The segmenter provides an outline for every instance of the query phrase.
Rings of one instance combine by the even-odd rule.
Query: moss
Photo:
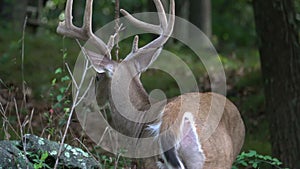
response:
[[[65,157],[70,158],[70,153],[69,152],[65,152],[64,155]]]
[[[41,138],[38,140],[38,144],[43,145],[45,144],[43,140],[43,138]]]
[[[49,154],[53,156],[56,156],[58,154],[57,151],[53,150],[52,152],[51,150]]]

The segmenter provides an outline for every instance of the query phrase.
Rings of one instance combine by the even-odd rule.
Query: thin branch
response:
[[[25,124],[26,126],[26,123],[21,124],[20,115],[19,115],[17,103],[15,97],[14,99],[15,109],[16,111],[18,123],[20,127],[21,138],[23,147],[23,150],[26,156],[27,153],[26,148],[26,138],[24,137],[23,128]],[[26,163],[29,163],[28,159],[26,157],[25,159]],[[27,166],[27,169],[30,167],[28,166]]]
[[[18,123],[20,127],[21,138],[22,140],[24,136],[23,131],[22,125],[21,122],[19,113],[18,108],[15,97],[14,100],[14,104],[17,117]]]
[[[28,134],[30,130],[31,134],[33,134],[32,121],[33,116],[34,112],[34,108],[33,108],[30,115],[28,129]]]
[[[82,96],[81,96],[79,100],[76,104],[75,107],[78,106],[79,102],[80,104],[81,102],[87,94],[91,86],[94,81],[94,77],[93,79],[92,77],[87,88],[87,90],[85,90],[85,91]]]
[[[8,89],[9,88],[0,77],[0,82],[4,87]]]
[[[71,76],[72,81],[75,86],[76,90],[79,90],[76,80],[75,80],[74,76]],[[65,63],[66,66],[69,74],[71,75],[72,73],[70,69],[69,68],[68,63]]]
[[[101,169],[102,169],[102,166],[94,156],[84,144],[85,143],[81,143],[83,142],[77,138],[74,139],[77,140],[80,144],[81,145],[84,147],[85,151],[87,151],[94,160],[97,161],[98,165],[100,168]]]
[[[27,21],[28,17],[26,15],[24,22],[22,36],[22,45],[21,60],[22,60],[21,65],[22,81],[22,85],[23,101],[24,105],[26,105],[26,95],[25,82],[24,67],[24,57],[25,53],[24,55],[25,51],[25,33]]]
[[[3,124],[4,127],[5,123],[9,124],[8,125],[17,137],[21,138],[21,136],[19,134],[14,128],[9,121],[5,113],[6,112],[6,108],[5,110],[2,104],[3,103],[0,103],[0,111],[2,116]]]
[[[119,60],[119,48],[120,50],[119,43],[119,38],[120,22],[120,4],[119,0],[115,0],[115,29],[114,27],[116,34],[115,40],[116,42],[116,49],[115,54],[116,56],[116,60]]]
[[[99,144],[101,144],[102,140],[103,142],[104,137],[108,130],[109,134],[110,132],[110,128],[108,127],[106,127],[105,130],[102,135],[98,143]]]
[[[114,169],[117,169],[119,160],[122,153],[118,153],[115,163]]]

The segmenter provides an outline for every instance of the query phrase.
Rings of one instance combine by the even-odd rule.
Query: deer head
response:
[[[93,0],[87,0],[84,15],[83,26],[79,28],[72,23],[72,12],[73,0],[68,0],[66,4],[65,13],[65,21],[59,23],[57,30],[58,33],[66,36],[86,41],[88,40],[96,47],[97,52],[86,50],[86,54],[92,65],[98,74],[98,77],[101,81],[101,90],[110,90],[113,78],[115,81],[122,80],[122,84],[128,84],[130,105],[131,103],[137,111],[149,109],[150,103],[149,98],[140,81],[140,74],[146,70],[156,59],[160,53],[164,45],[172,34],[175,20],[175,7],[174,0],[170,0],[170,13],[168,19],[162,4],[160,0],[154,0],[158,13],[160,25],[155,25],[146,23],[135,18],[125,10],[121,9],[121,13],[134,25],[142,29],[149,30],[159,35],[155,40],[140,48],[138,47],[139,37],[135,36],[133,43],[131,52],[121,61],[123,62],[112,60],[111,54],[114,44],[115,35],[112,35],[107,43],[95,35],[92,30],[92,10]],[[133,126],[137,129],[136,122],[130,122],[126,123],[126,127],[124,129],[124,124],[119,123],[122,121],[127,121],[118,111],[115,105],[112,101],[111,94],[109,94],[107,99],[111,101],[112,115],[114,121],[118,121],[115,127],[125,131],[122,132],[131,136],[138,135],[140,133],[136,131],[132,131]],[[102,93],[112,93],[111,92],[100,92]]]

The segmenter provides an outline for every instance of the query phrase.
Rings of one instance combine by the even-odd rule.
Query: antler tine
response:
[[[82,27],[85,32],[89,38],[91,38],[93,43],[98,47],[98,50],[100,50],[104,56],[108,56],[111,59],[110,49],[108,47],[103,41],[92,32],[92,14],[93,4],[93,0],[87,0],[86,5],[85,12],[84,16],[83,27]]]
[[[159,37],[157,38],[153,41],[141,48],[142,49],[158,48],[162,46],[168,40],[171,35],[173,31],[175,20],[175,4],[174,0],[170,0],[170,11],[169,18],[168,22],[167,22],[165,27]],[[158,2],[156,3],[160,3],[161,7],[162,5],[160,1],[161,0],[157,0]],[[166,15],[164,12],[164,17],[166,17]],[[164,21],[161,21],[161,23],[162,25]],[[156,0],[154,0],[155,3]],[[163,25],[162,26],[163,28]]]
[[[71,18],[66,20],[65,21],[67,26],[70,27],[71,27],[72,23],[72,12],[73,0],[68,1],[66,2],[65,17],[67,18]]]
[[[86,3],[85,11],[84,15],[83,26],[80,28],[76,26],[72,23],[72,12],[73,0],[67,0],[65,11],[65,21],[59,23],[57,30],[58,33],[72,38],[77,38],[86,41],[90,39],[91,39],[91,41],[97,48],[101,53],[101,54],[110,58],[111,58],[110,50],[109,49],[107,45],[98,37],[92,32],[92,16],[93,0],[87,0]]]
[[[165,30],[167,26],[167,20],[165,11],[163,6],[160,0],[154,0],[154,2],[156,6],[158,14],[159,19],[161,26],[162,29]]]
[[[155,4],[157,9],[160,22],[160,25],[155,25],[147,23],[144,22],[137,19],[130,14],[126,11],[122,9],[121,8],[121,13],[135,26],[145,30],[149,30],[149,31],[160,35],[158,38],[141,48],[139,50],[154,48],[158,48],[162,46],[168,39],[173,31],[174,24],[175,20],[175,4],[174,0],[170,0],[170,8],[169,21],[167,21],[165,11],[161,2],[161,0],[153,0]],[[131,54],[129,58],[133,57]]]
[[[171,0],[170,5],[170,10],[169,8],[170,13],[169,18],[169,24],[167,30],[168,30],[167,34],[169,37],[172,33],[174,28],[175,20],[175,4],[174,0]]]
[[[87,37],[83,36],[82,31],[81,29],[73,25],[72,20],[72,12],[73,0],[68,0],[66,4],[65,13],[65,20],[59,23],[58,27],[57,28],[57,32],[61,34],[66,36],[80,39],[85,40],[87,40]]]
[[[135,26],[146,31],[151,32],[156,34],[160,34],[161,33],[161,29],[160,26],[147,23],[139,20],[134,17],[129,13],[126,10],[122,9],[120,11],[128,21],[129,21]]]
[[[155,25],[144,22],[139,20],[134,17],[129,13],[126,10],[122,9],[120,11],[125,17],[127,19],[135,26],[144,30],[147,31],[158,34],[161,34],[163,30],[167,27],[167,20],[166,16],[165,11],[162,4],[160,0],[153,0],[155,4],[157,9],[160,22],[161,26],[159,25]]]

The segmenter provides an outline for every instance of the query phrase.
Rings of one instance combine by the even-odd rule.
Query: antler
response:
[[[128,55],[125,60],[129,60],[135,57],[142,57],[142,59],[138,59],[140,63],[144,62],[148,63],[146,65],[142,65],[140,71],[142,71],[146,69],[156,58],[160,52],[160,50],[162,47],[167,41],[171,35],[173,31],[175,19],[175,5],[174,0],[170,0],[170,11],[169,17],[168,21],[167,18],[166,13],[160,0],[153,0],[156,6],[160,23],[160,25],[155,25],[144,22],[139,20],[135,18],[130,14],[126,11],[122,9],[120,10],[121,12],[129,21],[131,23],[137,27],[150,32],[155,33],[160,35],[160,36],[148,44],[143,47],[139,49],[138,48],[138,37],[136,36],[133,43],[133,48],[131,54]]]
[[[125,10],[121,9],[121,13],[128,19],[130,23],[140,28],[160,35],[160,36],[148,44],[143,47],[139,49],[138,46],[138,35],[134,39],[132,51],[125,59],[125,61],[133,58],[136,63],[138,72],[141,72],[148,68],[151,63],[156,59],[160,52],[163,46],[167,41],[171,35],[173,31],[175,19],[175,5],[174,0],[170,0],[170,10],[169,19],[167,19],[166,13],[160,0],[153,0],[157,8],[160,25],[155,25],[143,22],[135,18]],[[65,12],[65,21],[59,23],[57,28],[57,32],[61,34],[69,37],[76,38],[87,41],[87,40],[91,39],[91,41],[97,48],[100,52],[100,55],[105,56],[111,59],[111,51],[114,45],[114,39],[116,34],[111,36],[108,43],[106,44],[98,37],[92,32],[92,14],[93,0],[86,0],[86,4],[83,22],[83,26],[79,28],[73,24],[72,19],[72,12],[73,0],[67,0]],[[121,30],[121,25],[118,29]]]
[[[111,53],[110,53],[112,48],[111,45],[114,38],[112,35],[108,43],[110,45],[107,45],[98,37],[92,32],[92,16],[93,0],[87,0],[85,10],[83,22],[83,26],[80,28],[74,25],[72,21],[72,12],[73,0],[67,0],[65,11],[65,20],[59,23],[57,30],[58,33],[72,38],[77,38],[86,41],[90,39],[92,40],[91,42],[95,45],[102,55],[111,58]]]
[[[175,16],[175,5],[174,0],[171,0],[170,5],[170,14],[169,23],[168,25],[166,14],[162,4],[160,0],[153,0],[156,6],[159,17],[160,23],[160,25],[155,25],[144,22],[139,20],[135,18],[125,10],[123,9],[120,10],[123,15],[135,26],[150,32],[158,34],[162,34],[163,32],[167,33],[169,31],[171,34],[174,26]],[[169,25],[171,27],[166,27]]]

